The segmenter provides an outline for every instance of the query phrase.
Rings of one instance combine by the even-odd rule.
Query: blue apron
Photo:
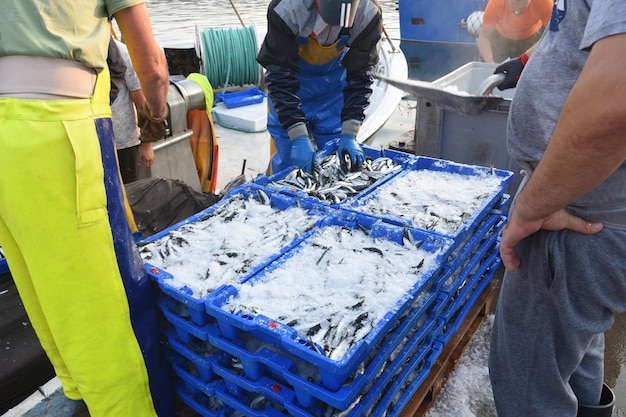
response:
[[[318,149],[322,148],[326,142],[338,138],[341,132],[341,114],[343,106],[343,90],[345,86],[345,68],[340,64],[347,50],[345,46],[348,40],[348,36],[343,36],[330,46],[323,46],[311,37],[298,39],[299,45],[299,62],[301,71],[295,75],[300,83],[300,88],[296,94],[301,100],[309,134],[313,136]],[[280,124],[277,113],[272,103],[269,99],[269,110],[267,128],[273,141],[271,151],[271,169],[273,174],[294,164],[290,160],[291,140]]]

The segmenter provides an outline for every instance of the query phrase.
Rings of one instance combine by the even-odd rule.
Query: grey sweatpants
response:
[[[614,322],[613,314],[626,311],[626,232],[606,228],[596,235],[585,235],[566,230],[555,232],[541,231],[524,240],[516,249],[522,263],[516,271],[505,274],[498,302],[492,335],[489,363],[491,381],[498,415],[502,417],[528,416],[565,417],[577,415],[577,402],[585,404],[598,404],[603,383],[604,333]]]

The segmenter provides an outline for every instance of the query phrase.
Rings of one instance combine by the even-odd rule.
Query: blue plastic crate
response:
[[[275,251],[270,251],[272,247],[265,247],[266,257],[260,256],[258,251],[250,251],[245,263],[233,257],[232,265],[237,267],[238,276],[232,279],[236,282],[246,279],[298,241],[308,230],[313,228],[317,221],[327,215],[328,207],[315,201],[298,199],[279,193],[268,191],[259,185],[247,184],[231,191],[226,197],[215,205],[189,218],[142,241],[138,244],[140,252],[145,261],[148,273],[152,280],[157,283],[160,291],[181,305],[181,314],[190,316],[192,321],[199,325],[207,324],[210,318],[205,314],[204,302],[207,296],[199,296],[190,288],[177,282],[172,274],[154,263],[162,250],[169,250],[170,236],[174,242],[184,238],[187,229],[225,216],[229,219],[231,207],[241,204],[260,203],[267,204],[277,216],[287,215],[288,210],[298,208],[303,210],[302,217],[304,224],[300,225],[285,219],[282,235],[276,232]],[[216,242],[229,241],[230,235],[226,236],[221,234],[209,235],[210,231],[206,231],[204,238]],[[239,221],[238,225],[247,223],[247,219]],[[267,234],[263,236],[269,239],[275,236]],[[210,259],[213,254],[207,253],[206,259]],[[224,261],[228,267],[230,258]],[[297,231],[298,227],[304,228],[302,232]],[[251,246],[261,242],[250,242]],[[185,251],[182,246],[178,251]],[[194,259],[188,261],[193,264]]]
[[[208,333],[207,329],[210,324],[207,324],[200,326],[194,323],[189,316],[186,316],[180,312],[181,309],[179,304],[159,293],[154,296],[156,304],[163,314],[169,325],[173,327],[177,336],[182,343],[189,343],[195,338],[199,340],[206,341],[208,340]]]
[[[204,307],[204,300],[193,296],[191,290],[185,287],[180,287],[170,284],[175,279],[172,275],[148,263],[144,263],[150,278],[157,283],[160,291],[174,300],[178,302],[177,310],[182,317],[190,317],[193,322],[199,325],[204,325],[210,322],[210,318],[206,313]]]
[[[213,395],[210,396],[197,389],[190,392],[185,385],[181,383],[176,383],[176,392],[180,400],[201,416],[204,417],[225,417],[232,416],[234,411],[233,409],[225,405],[216,407],[215,402],[221,402],[219,399],[215,399]],[[224,389],[223,385],[218,388],[222,390]]]
[[[453,246],[453,250],[446,261],[446,267],[453,273],[467,264],[474,253],[484,246],[484,241],[494,235],[499,234],[506,221],[506,217],[496,211],[491,214],[488,214],[486,218],[482,220],[478,226],[461,242],[457,240]]]
[[[455,278],[450,284],[440,291],[438,301],[444,307],[438,316],[448,322],[450,318],[462,305],[464,297],[469,288],[476,284],[482,274],[493,260],[498,256],[496,244],[497,239],[493,239],[489,249],[485,254],[477,254],[459,276]]]
[[[359,395],[361,390],[375,375],[393,353],[395,347],[401,343],[408,333],[418,331],[429,338],[434,321],[425,321],[428,316],[434,315],[432,306],[436,300],[439,292],[434,292],[429,295],[421,294],[422,300],[414,303],[414,308],[405,315],[395,327],[390,330],[370,358],[364,361],[364,365],[350,384],[345,384],[338,392],[331,392],[319,384],[319,376],[316,384],[307,374],[306,378],[298,373],[295,364],[298,358],[287,356],[265,348],[252,352],[247,351],[243,340],[230,341],[221,336],[219,329],[211,325],[198,326],[191,321],[180,316],[175,309],[176,304],[159,293],[156,298],[157,304],[164,314],[169,323],[173,326],[181,343],[208,341],[213,346],[239,359],[248,378],[257,379],[265,374],[277,375],[293,387],[301,404],[310,405],[317,399],[338,408],[345,408]],[[200,370],[206,369],[201,363]]]
[[[286,413],[281,415],[286,415],[304,417],[312,417],[320,414],[315,412],[310,412],[306,410],[298,405],[294,391],[287,385],[268,377],[264,376],[254,381],[249,380],[242,375],[238,374],[231,369],[219,363],[215,365],[215,371],[225,382],[228,390],[222,394],[231,398],[230,404],[239,404],[234,407],[247,416],[251,405],[242,403],[253,393],[266,398],[272,403],[272,408]]]
[[[193,369],[189,367],[189,363],[176,352],[170,349],[164,349],[165,355],[169,362],[175,375],[185,387],[188,392],[192,393],[197,391],[201,391],[208,395],[213,396],[215,392],[214,390],[216,385],[222,383],[221,379],[217,378],[213,378],[209,381],[203,379],[197,375]]]
[[[479,285],[484,282],[484,278],[488,277],[488,273],[492,265],[497,258],[497,253],[493,252],[486,255],[480,264],[477,264],[477,268],[468,276],[453,294],[445,296],[446,302],[446,307],[439,316],[444,321],[445,325],[442,330],[442,334],[437,337],[443,342],[447,342],[446,335],[449,331],[458,313],[466,304],[466,303],[472,296]]]
[[[416,157],[414,161],[409,161],[404,169],[378,182],[361,194],[345,201],[344,207],[380,217],[393,224],[406,225],[435,232],[449,237],[460,243],[464,240],[494,208],[501,208],[502,199],[506,185],[510,182],[513,174],[508,171],[461,164],[434,158]],[[398,187],[400,182],[405,180],[409,175],[413,176],[421,172],[440,172],[459,177],[459,181],[470,177],[483,178],[495,178],[495,189],[487,195],[477,196],[477,206],[469,212],[455,213],[433,213],[434,201],[431,205],[426,203],[419,207],[413,205],[412,201],[406,205],[400,204],[383,204],[378,201],[382,196],[398,194]],[[423,194],[428,190],[415,186],[406,189],[417,196]],[[441,210],[458,208],[442,203]],[[418,215],[422,217],[418,223],[414,222]]]
[[[241,310],[231,313],[221,308],[232,300],[236,303],[240,292],[236,286],[227,285],[214,292],[213,296],[206,303],[207,312],[216,319],[222,333],[227,339],[234,340],[244,333],[292,354],[317,368],[323,385],[333,391],[337,391],[379,343],[388,331],[405,312],[409,310],[417,297],[424,292],[432,291],[438,273],[442,266],[442,260],[447,257],[451,244],[450,240],[416,230],[409,229],[414,241],[419,241],[422,249],[432,254],[433,261],[426,271],[415,271],[415,283],[378,322],[374,323],[368,334],[354,343],[344,355],[333,359],[322,353],[323,347],[312,345],[307,337],[298,333],[295,329],[277,319],[258,314],[252,314]],[[283,267],[293,258],[306,248],[312,250],[315,237],[329,228],[333,228],[328,233],[341,229],[357,234],[364,234],[356,221],[349,222],[339,218],[326,218],[314,232],[291,250],[277,259],[249,280],[239,286],[240,290],[246,286],[251,291],[255,291],[261,282],[272,280],[272,274]],[[406,235],[406,228],[377,222],[368,230],[369,238],[380,238],[402,244]],[[334,251],[326,249],[320,258],[328,252],[328,260],[334,259]],[[367,267],[376,269],[377,265],[372,264]],[[423,264],[423,259],[421,262],[416,259],[417,264]]]
[[[380,415],[384,415],[384,413],[377,414],[376,410],[387,395],[393,396],[395,392],[390,390],[394,386],[399,374],[412,372],[417,368],[430,372],[430,367],[429,356],[432,355],[434,346],[437,342],[432,337],[427,340],[416,344],[414,340],[409,340],[403,349],[393,361],[385,367],[384,371],[381,373],[367,390],[359,401],[354,404],[351,410],[347,415],[349,417],[358,417]],[[440,329],[442,325],[438,325],[435,329]]]
[[[4,258],[0,258],[0,275],[3,274],[8,273],[9,271],[8,265],[6,259]]]
[[[308,189],[304,180],[299,184],[297,180],[291,181],[285,181],[297,171],[296,167],[292,166],[273,174],[271,177],[263,176],[258,177],[253,181],[270,189],[275,189],[287,194],[299,196],[303,198],[311,198],[317,201],[321,201],[333,207],[338,207],[343,205],[343,201],[347,201],[348,196],[341,196],[338,192],[333,195],[337,200],[325,199],[318,193],[316,189]],[[392,150],[374,148],[363,144],[362,146],[366,159],[375,160],[382,157],[388,158],[396,165],[395,169],[390,171],[385,175],[376,176],[375,181],[370,182],[368,186],[362,189],[356,188],[351,194],[360,195],[375,184],[382,179],[394,174],[401,170],[406,164],[415,159],[414,155]],[[339,140],[334,140],[327,143],[324,148],[316,154],[316,160],[318,164],[337,151]],[[327,185],[337,184],[345,180],[359,175],[359,173],[342,173],[338,175],[334,175],[332,179],[328,178],[326,180]]]
[[[508,216],[509,211],[511,202],[511,195],[504,193],[498,205],[494,210],[494,212],[497,212],[505,216]]]
[[[437,283],[436,287],[439,288],[439,297],[434,314],[440,315],[447,306],[454,293],[465,280],[476,268],[479,262],[489,253],[497,250],[496,244],[498,236],[506,218],[499,214],[493,214],[484,220],[480,227],[461,245],[456,247],[453,252],[449,255],[444,269],[437,279]]]
[[[458,329],[465,318],[468,312],[475,304],[476,300],[491,281],[493,275],[500,265],[500,259],[494,254],[494,262],[490,263],[485,261],[484,265],[488,267],[484,272],[482,279],[474,290],[461,309],[455,319],[453,323],[446,323],[442,328],[442,332],[438,335],[433,343],[433,349],[427,361],[417,374],[410,363],[400,374],[394,378],[394,382],[388,391],[389,395],[380,402],[380,408],[385,410],[385,415],[397,417],[401,415],[404,408],[428,376],[432,367],[445,347],[447,342]],[[440,323],[445,323],[442,319]]]
[[[246,390],[231,383],[231,384],[216,390],[216,395],[218,399],[239,413],[233,415],[241,415],[247,417],[286,417],[290,416],[299,417],[309,417],[305,414],[291,413],[298,410],[287,410],[281,407],[269,398],[260,393]],[[278,386],[274,389],[283,389]]]
[[[432,370],[435,363],[443,351],[444,346],[437,341],[435,341],[425,360],[416,361],[412,359],[402,370],[399,374],[394,377],[394,381],[388,389],[385,395],[379,402],[376,409],[388,416],[398,417],[402,412],[408,402],[424,382]]]
[[[244,413],[248,412],[241,403],[237,404],[236,398],[246,398],[247,394],[252,393],[265,396],[272,400],[272,409],[285,410],[280,415],[289,415],[301,417],[323,417],[329,415],[344,415],[348,417],[360,417],[380,414],[372,414],[371,410],[385,391],[386,387],[393,381],[393,377],[408,363],[413,362],[421,364],[428,364],[428,355],[432,353],[432,345],[437,342],[431,337],[425,337],[424,333],[418,331],[409,336],[394,357],[383,370],[368,381],[368,385],[359,393],[359,397],[345,407],[337,408],[323,402],[312,404],[307,407],[300,404],[298,399],[297,390],[282,382],[264,376],[255,381],[250,380],[219,364],[215,368],[215,372],[223,378],[228,388],[226,395],[232,398],[223,401]]]
[[[263,92],[256,87],[252,87],[244,90],[233,92],[219,93],[215,96],[220,100],[224,102],[227,108],[235,108],[253,104],[262,103],[266,96],[266,93]]]
[[[229,340],[223,337],[217,332],[210,336],[210,340],[213,345],[230,354],[240,362],[243,368],[241,377],[246,379],[249,384],[264,377],[266,381],[272,378],[290,387],[293,391],[300,406],[309,409],[320,408],[320,403],[341,410],[346,409],[351,404],[363,393],[363,389],[376,378],[377,374],[382,370],[387,362],[398,350],[407,338],[412,338],[417,342],[431,340],[435,321],[429,313],[430,307],[434,302],[436,293],[433,293],[423,305],[415,308],[402,320],[398,327],[391,332],[375,350],[349,382],[344,383],[338,391],[331,391],[325,388],[316,378],[308,377],[299,374],[296,362],[273,350],[269,346],[262,348],[255,352],[249,352],[245,347],[245,343],[240,340]]]
[[[177,359],[173,359],[171,354],[166,355],[171,361],[180,360],[185,362],[188,368],[194,368],[194,372],[198,374],[202,381],[207,382],[213,381],[215,378],[213,371],[213,364],[221,359],[221,354],[218,352],[206,354],[199,352],[195,345],[182,342],[176,338],[175,333],[169,330],[162,331],[166,339],[167,344],[172,351],[176,354]]]
[[[234,198],[241,197],[252,199],[269,204],[278,210],[286,210],[293,207],[299,207],[309,211],[311,215],[325,215],[328,209],[327,205],[319,204],[319,201],[295,199],[287,195],[275,192],[275,190],[269,189],[261,184],[251,183],[245,183],[229,191],[227,195],[215,204],[161,231],[153,235],[138,242],[139,249],[148,244],[167,236],[170,232],[179,230],[183,226],[192,223],[197,223],[215,215]]]
[[[215,395],[215,389],[224,385],[222,379],[213,379],[210,381],[203,380],[191,372],[187,363],[177,352],[166,348],[164,352],[173,370],[177,380],[175,384],[177,393],[182,402],[183,402],[199,414],[205,417],[225,417],[231,415],[233,410],[223,404]]]
[[[477,299],[491,282],[495,272],[501,264],[501,260],[496,253],[493,253],[481,266],[473,278],[460,292],[450,307],[441,317],[446,323],[442,333],[436,338],[445,345],[458,330],[466,316],[468,312],[473,306]]]
[[[458,253],[463,256],[458,256],[454,264],[457,265],[456,273],[450,274],[446,274],[441,277],[440,290],[441,296],[446,298],[446,300],[453,296],[469,275],[472,275],[484,259],[493,253],[497,254],[498,249],[497,244],[500,232],[506,221],[501,215],[493,215],[484,226],[488,233],[475,234],[478,238],[474,246],[466,246],[463,250]],[[456,261],[461,259],[461,263]]]

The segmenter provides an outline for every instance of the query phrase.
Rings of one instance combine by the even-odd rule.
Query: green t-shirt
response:
[[[148,0],[1,0],[0,5],[0,56],[13,55],[21,55],[53,57],[71,60],[83,63],[99,71],[105,67],[110,35],[110,18],[118,11],[133,5],[144,3]]]

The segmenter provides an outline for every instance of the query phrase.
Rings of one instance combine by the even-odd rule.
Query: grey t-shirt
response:
[[[139,80],[133,68],[127,48],[122,42],[114,40],[127,67],[124,77],[124,82],[118,83],[119,91],[118,96],[111,105],[112,112],[113,132],[117,149],[123,149],[140,144],[139,136],[140,132],[137,123],[136,113],[134,105],[130,96],[130,91],[138,90],[141,88]]]
[[[588,57],[589,51],[595,42],[608,36],[626,32],[626,0],[557,0],[551,22],[526,66],[519,81],[510,109],[507,136],[508,153],[516,160],[534,162],[539,161],[552,135],[561,110],[568,95]],[[577,200],[577,204],[602,204],[626,201],[626,164],[623,164],[609,179],[586,195]]]

